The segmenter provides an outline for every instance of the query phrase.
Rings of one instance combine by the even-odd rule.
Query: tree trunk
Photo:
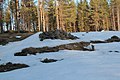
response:
[[[116,30],[115,20],[115,16],[114,7],[112,9],[112,19],[113,23],[112,21],[113,25],[113,29]]]
[[[34,20],[33,22],[33,28],[34,32],[36,32]]]
[[[14,15],[12,11],[11,20],[11,24],[13,24],[13,15]],[[12,30],[14,30],[14,25],[12,25]]]
[[[18,0],[15,0],[15,21],[16,27],[18,32],[20,32],[18,21],[18,16],[17,18],[18,14],[18,3],[19,5]]]
[[[106,25],[108,32],[109,30],[109,20],[107,16],[106,17]]]
[[[40,31],[41,20],[40,17],[41,19],[40,14],[40,0],[38,0],[38,9],[37,7],[38,15],[38,31]]]
[[[96,16],[95,25],[95,30],[98,31],[99,29],[99,17],[98,10],[96,8],[96,13],[95,18]]]
[[[41,0],[40,5],[40,30],[43,31],[43,7],[42,9],[43,5],[43,3],[42,5],[43,0]]]
[[[0,25],[1,29],[0,27],[0,33],[1,33],[5,32],[3,30],[3,22],[2,18],[3,20],[2,15],[2,2],[0,5],[1,6],[0,9]]]
[[[46,13],[45,18],[45,24],[46,22],[45,28],[46,26],[46,31],[49,31],[48,26],[48,15]]]
[[[9,30],[8,23],[6,23],[7,31]]]
[[[45,20],[45,15],[43,10],[43,31],[45,32],[46,31]]]
[[[73,23],[74,31],[75,33],[76,31],[75,22]]]
[[[106,30],[105,19],[102,20],[103,24],[103,29]]]
[[[120,32],[120,11],[118,6],[117,8],[117,19],[118,29]]]
[[[56,14],[56,23],[57,25],[56,24],[58,31],[59,29],[59,17],[58,6],[58,2],[56,0],[56,12],[55,10]]]
[[[12,25],[11,16],[10,19],[10,30],[12,30]]]

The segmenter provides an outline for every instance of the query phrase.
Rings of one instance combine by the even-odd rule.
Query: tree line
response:
[[[84,31],[88,32],[89,31],[112,30],[119,31],[120,29],[120,0],[90,0],[90,2],[89,2],[86,0],[78,0],[76,4],[74,0],[37,0],[37,2],[34,2],[34,0],[0,0],[0,31],[2,34],[5,30],[8,31],[16,31],[18,32],[23,31],[34,32],[41,31],[45,32],[46,31],[53,30],[57,29],[62,30],[69,32],[75,32]]]

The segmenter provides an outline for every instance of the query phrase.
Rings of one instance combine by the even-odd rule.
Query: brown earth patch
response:
[[[10,62],[9,62],[5,64],[1,64],[0,67],[0,72],[5,72],[14,70],[23,68],[30,67],[28,65],[24,64],[22,64],[18,63],[14,64]]]
[[[36,53],[40,53],[51,52],[58,52],[60,50],[76,50],[89,51],[93,51],[93,49],[88,49],[84,47],[86,47],[91,44],[88,42],[76,42],[78,43],[73,43],[61,45],[54,47],[46,47],[48,46],[40,48],[35,48],[31,47],[27,48],[24,49],[20,52],[15,53],[14,56],[23,56],[32,55],[36,55]]]
[[[10,42],[19,41],[20,41],[28,37],[33,34],[35,33],[17,33],[13,32],[10,32],[6,33],[0,34],[0,45],[5,45]],[[18,38],[16,37],[19,36]]]
[[[59,60],[53,59],[49,59],[47,58],[43,60],[40,62],[45,63],[50,63],[58,61]]]
[[[40,40],[42,41],[46,39],[58,39],[65,40],[69,39],[73,40],[76,39],[80,39],[78,37],[74,36],[69,33],[66,32],[62,30],[54,30],[52,31],[44,32],[40,34],[39,35]]]
[[[112,36],[112,37],[106,40],[102,41],[100,40],[90,41],[90,43],[96,43],[94,44],[99,43],[107,43],[116,42],[120,42],[120,38],[117,36]]]

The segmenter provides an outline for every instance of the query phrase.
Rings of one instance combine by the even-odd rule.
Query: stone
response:
[[[29,67],[29,66],[25,64],[15,63],[14,64],[11,62],[9,62],[5,64],[1,64],[0,67],[0,72],[6,72],[18,69]]]
[[[78,37],[74,36],[69,33],[66,32],[62,30],[54,30],[52,31],[44,32],[41,34],[39,34],[40,41],[42,41],[46,39],[59,39],[64,40],[69,39],[73,40],[76,39],[80,39]]]

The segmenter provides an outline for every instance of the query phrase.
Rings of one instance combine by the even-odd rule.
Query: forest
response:
[[[77,0],[76,2],[73,0],[36,0],[38,1],[30,0],[0,0],[0,33],[3,33],[7,31],[11,31],[22,32],[20,31],[35,32],[41,31],[45,32],[50,30],[54,30],[58,29],[59,30],[63,30],[67,32],[79,32],[98,31],[104,30],[107,31],[120,31],[120,0],[90,0],[89,2],[86,0]]]
[[[120,80],[120,0],[0,0],[0,80]]]

